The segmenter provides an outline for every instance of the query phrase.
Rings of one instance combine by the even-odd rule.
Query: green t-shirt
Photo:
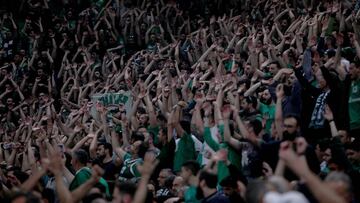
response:
[[[76,174],[72,182],[70,183],[69,190],[72,191],[79,187],[79,186],[83,184],[91,178],[91,169],[87,167],[83,167],[85,168],[80,169]],[[106,194],[109,198],[110,196],[110,192],[108,184],[105,179],[101,178],[100,177],[99,184],[100,184],[104,186],[106,190]]]
[[[192,138],[190,134],[184,133],[182,137],[180,139],[178,143],[177,151],[175,152],[174,163],[174,171],[176,172],[180,171],[182,164],[190,160],[195,160],[196,158],[196,152],[193,139]]]
[[[196,187],[192,186],[190,186],[185,192],[184,197],[185,203],[200,203],[200,202],[196,197],[197,192],[196,191]]]
[[[350,88],[349,99],[349,108],[350,124],[350,128],[351,130],[360,128],[360,80],[356,80],[358,81],[353,81]]]
[[[227,149],[228,151],[228,160],[234,165],[241,169],[241,156],[226,143],[223,140],[221,144],[216,142],[211,136],[211,132],[209,127],[205,127],[204,132],[204,139],[211,149],[213,149],[215,152],[221,149]],[[218,178],[218,182],[220,182],[226,177],[230,175],[230,172],[225,162],[219,162],[218,167],[218,175],[217,173]],[[224,125],[219,125],[218,127],[220,135],[221,135],[221,139],[224,140]]]
[[[143,162],[141,158],[133,159],[132,159],[130,154],[127,153],[123,158],[124,160],[123,165],[120,171],[120,177],[118,177],[122,180],[128,180],[133,178],[137,178],[141,177],[141,175],[137,169],[137,166]]]
[[[233,62],[232,60],[229,60],[225,61],[224,65],[226,72],[230,72],[232,68]]]
[[[156,146],[159,142],[158,136],[159,134],[160,128],[158,125],[153,127],[149,126],[148,125],[147,130],[148,132],[153,134],[154,135],[154,139],[153,141]]]
[[[268,105],[261,103],[260,102],[260,106],[259,110],[262,116],[262,118],[267,118],[267,120],[265,126],[265,131],[266,133],[271,134],[271,125],[274,121],[275,117],[275,113],[276,109],[274,104]]]

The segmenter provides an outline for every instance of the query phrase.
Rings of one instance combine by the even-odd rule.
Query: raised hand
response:
[[[300,137],[296,138],[294,145],[295,143],[296,145],[296,153],[299,155],[304,155],[306,151],[308,144],[304,137]]]
[[[158,164],[159,162],[160,161],[156,159],[156,154],[155,156],[154,152],[146,152],[145,156],[144,157],[144,161],[142,165],[137,166],[138,171],[139,171],[142,176],[143,177],[147,177],[151,176],[151,175]]]
[[[285,95],[284,91],[284,87],[283,84],[279,84],[276,88],[276,95],[278,99],[283,99]]]
[[[333,120],[334,119],[332,111],[328,105],[326,105],[325,108],[324,114],[323,114],[325,119],[329,121]]]
[[[100,166],[96,165],[95,164],[92,168],[92,172],[91,179],[92,180],[95,182],[99,182],[100,179],[104,173],[104,171]]]

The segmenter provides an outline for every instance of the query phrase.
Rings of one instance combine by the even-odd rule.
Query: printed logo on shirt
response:
[[[357,93],[358,89],[358,86],[353,86],[352,91],[354,92],[352,93]]]

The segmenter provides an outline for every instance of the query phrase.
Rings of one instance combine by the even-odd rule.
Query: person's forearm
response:
[[[22,157],[21,170],[23,171],[27,171],[25,170],[31,169],[30,164],[29,166],[28,158],[25,153],[24,153]]]
[[[331,131],[332,138],[333,137],[337,137],[338,135],[338,131],[335,123],[334,120],[330,120],[329,123]]]
[[[231,133],[229,125],[229,119],[224,119],[224,141],[230,144],[231,137]]]
[[[150,175],[145,175],[147,176],[142,176],[141,178],[134,197],[133,203],[144,203],[147,195],[147,185],[150,179]]]
[[[60,119],[61,118],[58,118],[54,121],[56,121],[57,125],[62,132],[63,133],[68,136],[72,134],[74,134],[72,130],[70,132],[70,129],[66,126],[64,125]]]
[[[278,139],[281,140],[282,140],[282,133],[283,135],[282,130],[283,117],[282,113],[283,115],[282,108],[282,98],[277,98],[276,102],[275,119],[275,127],[277,130]]]
[[[250,50],[250,61],[252,69],[255,71],[259,68],[259,56],[254,50]]]
[[[3,97],[9,93],[7,92],[5,92],[0,95],[0,100],[3,98],[5,98]]]
[[[64,50],[65,45],[67,41],[66,37],[62,42],[59,47],[60,49]]]
[[[4,149],[0,148],[0,163],[4,161],[5,161],[4,158],[3,154],[3,150]],[[0,180],[4,181],[4,179],[2,179],[2,174],[3,176],[2,171],[1,169],[0,172]]]
[[[111,143],[113,148],[116,149],[114,148],[119,148],[120,146],[120,144],[118,140],[117,135],[113,129],[110,133],[111,135]],[[126,130],[127,129],[122,129],[123,133],[124,135],[124,133]]]
[[[80,119],[81,115],[79,114],[74,117],[74,118],[70,120],[67,126],[71,127]]]
[[[67,182],[71,183],[73,180],[75,176],[72,174],[66,166],[64,166],[63,169],[63,177],[66,177],[64,178],[68,181]]]
[[[102,129],[106,142],[110,143],[111,141],[110,131],[109,126],[106,119],[107,118],[106,114],[101,114],[100,118],[101,117],[102,124],[101,129],[100,128],[97,132],[98,134],[100,129],[101,130]]]
[[[51,65],[52,64],[53,64],[54,61],[49,52],[47,50],[46,54],[48,59]]]
[[[34,61],[36,56],[36,52],[33,52],[32,56],[28,64],[29,67],[32,67]]]
[[[89,138],[88,136],[87,136],[83,138],[78,142],[76,144],[71,150],[73,152],[74,152],[81,148]]]
[[[238,127],[240,131],[240,133],[243,137],[247,138],[249,137],[249,133],[246,127],[238,114],[239,113],[235,113],[235,120]]]
[[[205,60],[208,55],[215,47],[211,47],[207,49],[203,55],[199,58],[198,62],[201,62]]]
[[[134,103],[133,102],[133,106],[130,112],[127,117],[128,120],[130,121],[132,117],[133,117],[137,110],[138,106],[140,102],[140,99],[136,99]]]
[[[220,125],[219,124],[222,120],[221,109],[220,111],[220,106],[223,106],[218,103],[216,104],[215,104],[213,108],[214,108],[214,120],[216,125]]]
[[[166,104],[159,99],[158,98],[157,102],[162,115],[167,119],[169,119],[169,115],[168,111],[166,107]]]
[[[151,69],[155,62],[155,60],[153,60],[145,67],[144,72],[145,74],[149,73],[150,69]]]
[[[74,63],[81,51],[79,49],[75,54],[71,60],[73,63]]]
[[[300,39],[297,35],[296,39],[296,43],[297,51],[299,54],[303,54],[304,50],[303,49],[302,43],[302,39]]]
[[[261,82],[259,82],[255,84],[250,87],[244,94],[245,97],[248,96],[254,95],[252,94],[261,86]]]
[[[354,40],[354,44],[356,51],[357,57],[359,57],[360,59],[360,45],[357,39]]]
[[[23,191],[28,192],[32,191],[32,190],[38,183],[38,182],[43,175],[45,175],[46,171],[47,170],[41,169],[39,170],[38,170],[30,176],[29,177],[25,182],[21,184],[20,189]]]
[[[7,164],[9,165],[13,165],[15,160],[17,150],[16,149],[12,149],[10,156],[7,158]]]
[[[307,168],[306,170],[300,171],[295,167],[292,167],[292,170],[301,178],[306,182],[306,184],[317,200],[321,203],[345,203],[345,200],[341,197],[335,192],[321,181],[321,180],[318,176],[311,172],[311,170]],[[306,160],[301,161],[306,164]],[[301,157],[299,158],[305,159],[305,157]]]
[[[149,117],[149,123],[151,127],[155,127],[157,124],[157,120],[155,112],[154,107],[150,99],[150,98],[149,94],[147,94],[144,99],[145,101],[146,106],[148,111]]]
[[[172,86],[171,89],[171,93],[170,91],[171,96],[170,94],[171,101],[173,105],[178,103],[179,101],[178,96],[176,90],[176,86]],[[187,100],[184,101],[187,102]]]
[[[204,130],[204,125],[201,115],[201,107],[197,106],[195,106],[195,107],[191,121],[191,125],[195,127],[198,132],[202,135]]]
[[[286,33],[293,33],[303,22],[304,21],[300,20],[296,22],[295,22],[287,29]]]
[[[19,96],[21,101],[24,101],[25,99],[25,98],[20,89],[16,84],[16,90]]]
[[[66,102],[65,106],[66,105],[67,105],[71,108],[81,109],[80,108],[80,106],[79,105],[69,101],[68,99],[63,99],[65,103]]]
[[[38,83],[37,80],[34,84],[34,85],[32,89],[32,96],[35,97],[36,97],[36,92]]]
[[[282,176],[284,175],[285,167],[285,162],[281,159],[279,159],[276,167],[274,175],[278,176]]]
[[[34,153],[32,149],[32,146],[30,141],[28,141],[27,147],[28,151],[27,156],[28,154],[28,161],[31,168],[33,168],[35,165],[35,157]]]
[[[7,83],[7,78],[5,76],[2,81],[0,83],[0,87],[2,87],[5,83],[6,81]],[[7,66],[3,67],[4,68]]]
[[[122,122],[121,127],[122,125],[122,132],[123,130],[122,134],[123,146],[129,146],[130,144],[130,140],[129,140],[130,138],[128,126],[127,127],[126,123]]]
[[[235,34],[229,43],[225,51],[227,53],[229,53],[229,50],[233,48],[236,38],[237,40],[237,35]]]
[[[57,173],[59,174],[55,174],[55,180],[56,190],[58,197],[60,201],[60,203],[72,203],[75,201],[73,201],[71,193],[68,188],[67,188],[63,182],[63,177],[61,173]]]
[[[91,189],[91,188],[98,182],[92,178],[91,178],[86,181],[86,182],[82,184],[77,188],[73,191],[71,193],[73,202],[80,202],[87,194]]]

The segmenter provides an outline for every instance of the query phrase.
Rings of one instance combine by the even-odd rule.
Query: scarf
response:
[[[317,129],[325,127],[324,126],[324,122],[325,120],[323,115],[325,108],[325,102],[329,93],[330,93],[330,90],[327,91],[322,93],[318,96],[311,118],[311,120],[309,126],[309,128],[313,128]]]

